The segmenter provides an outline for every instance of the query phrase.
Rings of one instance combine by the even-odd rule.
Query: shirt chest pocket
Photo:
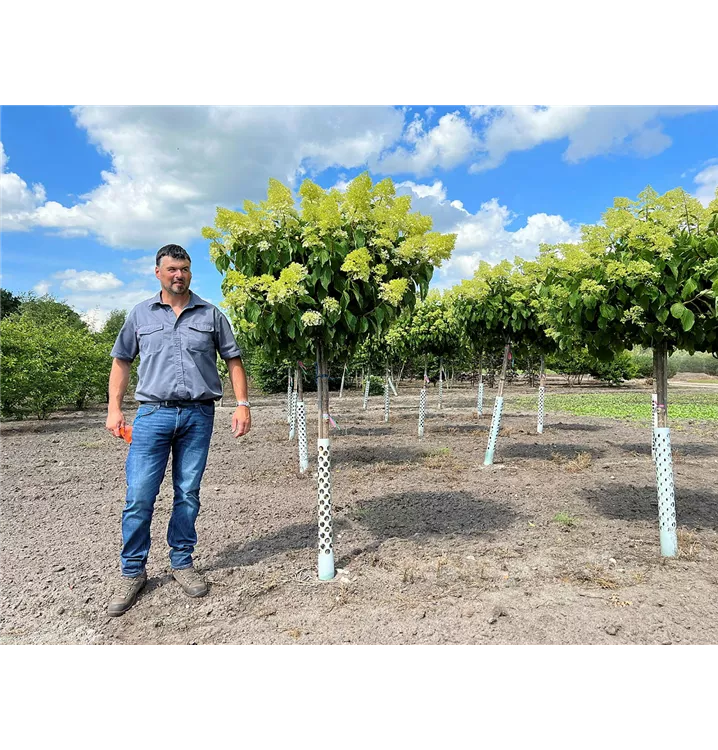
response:
[[[164,326],[159,324],[140,326],[137,330],[140,354],[152,354],[161,351],[164,340]]]
[[[187,327],[187,343],[188,349],[195,351],[209,351],[213,350],[215,346],[214,341],[214,326],[211,324],[189,323]]]

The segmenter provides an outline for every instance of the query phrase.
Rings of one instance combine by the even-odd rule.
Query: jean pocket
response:
[[[214,404],[210,405],[199,405],[199,410],[201,414],[207,417],[213,417],[215,413],[215,405]]]
[[[139,408],[136,415],[136,419],[149,416],[160,409],[159,405],[146,405]]]

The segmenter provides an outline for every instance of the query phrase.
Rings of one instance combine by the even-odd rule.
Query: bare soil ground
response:
[[[715,422],[692,422],[673,430],[680,555],[669,560],[660,557],[655,482],[648,427],[636,422],[547,414],[545,434],[536,435],[536,414],[512,408],[511,395],[531,392],[525,387],[510,388],[494,467],[482,467],[495,390],[488,389],[484,417],[474,415],[475,392],[468,385],[449,389],[439,411],[437,389],[431,388],[425,439],[417,439],[418,388],[402,388],[392,403],[390,423],[383,423],[383,397],[373,397],[366,412],[356,391],[331,399],[335,421],[332,464],[336,579],[321,583],[316,576],[316,480],[298,473],[296,442],[289,443],[283,396],[254,396],[252,433],[237,441],[230,434],[231,408],[218,408],[208,467],[204,478],[195,563],[210,580],[210,595],[197,601],[186,598],[170,575],[165,537],[172,499],[171,478],[167,476],[156,505],[147,585],[133,608],[121,618],[107,618],[105,610],[119,567],[126,445],[104,431],[104,409],[52,416],[51,420],[2,423],[2,499],[0,569],[0,644],[482,644],[709,644],[718,642],[718,430]],[[312,468],[316,454],[316,395],[307,393]]]

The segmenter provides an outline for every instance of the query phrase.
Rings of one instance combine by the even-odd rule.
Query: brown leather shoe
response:
[[[136,600],[138,594],[147,582],[147,576],[144,571],[140,576],[134,577],[130,577],[122,576],[108,605],[107,614],[110,616],[119,616],[123,614],[132,607]]]
[[[172,571],[173,577],[177,580],[185,594],[190,597],[195,598],[202,597],[208,593],[208,587],[206,581],[193,567],[182,569]]]

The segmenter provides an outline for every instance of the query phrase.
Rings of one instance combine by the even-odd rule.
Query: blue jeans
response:
[[[192,567],[192,554],[197,541],[195,524],[200,508],[199,493],[201,480],[206,465],[214,419],[214,405],[193,404],[188,406],[170,407],[155,405],[144,405],[139,408],[133,425],[132,440],[126,463],[127,490],[125,507],[122,517],[122,531],[123,545],[121,555],[122,576],[139,576],[145,569],[151,543],[150,528],[155,501],[162,483],[171,450],[174,493],[173,508],[168,528],[167,539],[170,549],[170,562],[173,569]]]

